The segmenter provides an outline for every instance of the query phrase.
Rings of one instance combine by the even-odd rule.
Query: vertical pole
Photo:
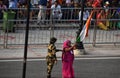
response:
[[[94,26],[93,38],[93,45],[95,48],[96,41],[96,37],[97,31],[96,24],[96,20],[93,21],[95,21]]]
[[[7,48],[7,44],[8,38],[8,33],[5,29],[4,34],[4,48]]]
[[[76,32],[77,34],[76,39],[77,41],[77,37],[78,38],[83,27],[83,21],[84,23],[83,18],[84,6],[84,4],[85,0],[81,0],[81,15],[79,27],[78,31]],[[85,54],[84,45],[83,47],[83,42],[81,41],[77,42],[76,40],[76,48],[79,49],[79,54]],[[77,54],[78,54],[78,53],[77,52]]]
[[[85,0],[81,0],[83,1],[80,3],[82,3],[81,8],[81,15],[80,22],[81,20],[80,28],[81,30],[80,29],[80,33],[83,27],[83,16],[84,8],[84,4]]]
[[[52,10],[54,9],[49,9],[51,10],[50,15],[50,20],[51,18],[50,23],[50,29],[49,27],[50,31],[50,38],[54,36],[54,28],[55,20],[53,19]]]
[[[76,38],[78,38],[82,29],[83,25],[83,17],[84,5],[85,0],[81,0],[81,5],[82,3],[81,8],[81,15],[79,27]]]
[[[29,25],[30,11],[30,0],[27,0],[27,19],[26,28],[25,39],[24,52],[23,65],[23,71],[22,78],[26,78],[26,65],[27,57],[27,53],[28,41],[29,29]]]

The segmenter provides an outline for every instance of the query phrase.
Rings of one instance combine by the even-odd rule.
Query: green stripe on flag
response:
[[[80,36],[76,39],[76,42],[80,42],[81,41]]]

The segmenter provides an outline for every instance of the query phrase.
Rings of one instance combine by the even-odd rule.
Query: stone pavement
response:
[[[113,57],[118,56],[120,56],[120,45],[116,45],[116,46],[112,44],[113,45],[107,45],[103,44],[105,45],[101,44],[103,45],[98,45],[94,47],[93,46],[89,44],[85,44],[84,46],[86,51],[86,54],[84,55],[75,55],[76,58],[80,58],[91,57],[104,57],[115,56]],[[8,48],[6,49],[2,47],[0,47],[0,59],[14,59],[23,58],[24,54],[24,46],[20,45],[16,45],[12,46],[8,46]],[[41,58],[45,58],[45,57],[47,54],[47,46],[43,45],[32,45],[34,46],[30,45],[32,46],[28,46],[27,58],[39,58],[37,59]],[[61,57],[61,53],[63,52],[58,52],[57,55],[57,57]],[[61,46],[59,45],[56,46],[60,48],[58,49],[61,49]]]

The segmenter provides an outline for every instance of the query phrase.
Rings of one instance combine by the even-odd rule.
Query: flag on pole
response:
[[[81,32],[79,37],[78,37],[76,41],[79,42],[79,41],[83,41],[86,36],[88,36],[88,29],[90,25],[91,19],[93,15],[94,11],[92,11],[89,17],[86,22],[86,23],[83,28]]]

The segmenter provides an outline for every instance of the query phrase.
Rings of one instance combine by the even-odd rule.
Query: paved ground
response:
[[[79,58],[78,59],[74,61],[74,66],[73,64],[74,68],[75,78],[120,78],[120,58],[116,58],[116,59],[111,58],[111,60],[108,56],[107,58],[105,57],[106,59],[95,59],[91,58],[87,59]],[[12,61],[8,60],[0,60],[0,78],[22,78],[23,62],[24,61],[16,60],[10,60]],[[46,70],[46,61],[44,60],[40,60],[32,61],[32,60],[27,62],[26,74],[26,78],[47,78],[46,75],[47,77]],[[58,60],[57,64],[54,65],[52,72],[52,78],[63,78],[61,77],[62,75],[62,64],[61,60]],[[107,59],[108,57],[110,59]]]
[[[84,45],[86,52],[86,54],[84,55],[77,55],[74,57],[81,57],[79,58],[86,57],[99,57],[114,56],[120,56],[120,45],[115,45],[117,46],[113,45],[98,45],[95,47],[94,47],[91,45],[86,44]],[[16,45],[14,46],[8,46],[7,50],[6,48],[5,50],[2,46],[0,49],[0,59],[13,58],[23,58],[24,54],[24,46],[20,45],[22,46],[18,45],[18,46]],[[30,45],[32,46],[28,46],[28,50],[27,55],[28,58],[44,58],[46,56],[47,52],[47,46],[43,45]],[[61,53],[63,52],[58,52],[57,55],[57,57],[61,57]],[[61,46],[59,45],[56,46],[60,49],[61,49]]]

